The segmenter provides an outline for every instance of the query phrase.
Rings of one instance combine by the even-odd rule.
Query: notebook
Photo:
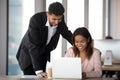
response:
[[[52,77],[55,78],[73,78],[82,79],[82,72],[81,63],[81,59],[79,58],[72,58],[68,57],[70,58],[66,57],[63,57],[59,58],[53,58],[52,60],[52,64],[51,62],[52,66]]]

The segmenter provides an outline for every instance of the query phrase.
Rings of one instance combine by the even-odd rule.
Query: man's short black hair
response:
[[[54,3],[50,4],[48,10],[49,14],[54,14],[58,16],[60,15],[64,15],[63,14],[65,10],[63,6],[60,2],[52,2]]]

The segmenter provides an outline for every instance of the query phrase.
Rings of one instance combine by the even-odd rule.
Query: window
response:
[[[17,51],[18,48],[22,38],[26,31],[28,27],[29,19],[34,13],[34,0],[9,0],[9,5],[8,3],[9,7],[8,5],[9,9],[9,15],[8,13],[9,19],[9,21],[8,28],[9,26],[8,30],[9,28],[8,39],[9,42],[8,46],[9,44],[8,49],[8,75],[22,75],[22,73],[19,67],[18,63],[16,59],[16,55]]]
[[[84,0],[74,0],[76,1],[72,0],[68,0],[67,5],[67,24],[69,28],[73,33],[75,29],[79,27],[84,27]],[[68,48],[71,46],[68,42],[67,45]],[[75,4],[73,7],[73,2]]]
[[[89,0],[89,23],[88,27],[89,25],[89,30],[91,34],[93,39],[102,39],[103,35],[103,0]]]
[[[68,25],[70,30],[73,32],[74,32],[74,30],[78,27],[87,27],[89,30],[94,40],[95,39],[102,39],[103,35],[103,0],[78,0],[74,1],[72,0],[68,0],[67,5],[67,25]],[[71,46],[68,42],[67,45],[68,48]],[[75,5],[73,7],[73,3],[77,5]],[[84,12],[88,11],[87,12],[87,13]],[[86,23],[88,24],[85,24]]]

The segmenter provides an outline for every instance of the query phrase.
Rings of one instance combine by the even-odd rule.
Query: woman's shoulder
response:
[[[73,47],[69,47],[68,50],[73,50]]]
[[[69,47],[67,50],[67,52],[73,53],[73,47]]]
[[[93,51],[95,54],[100,54],[101,56],[101,52],[98,48],[94,48]]]
[[[69,47],[71,48],[68,48],[65,56],[68,57],[73,57],[74,56],[73,47]]]

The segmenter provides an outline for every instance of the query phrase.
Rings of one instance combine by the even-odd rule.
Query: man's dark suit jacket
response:
[[[56,32],[51,39],[48,45],[46,45],[47,40],[48,36],[48,27],[46,26],[45,25],[47,21],[47,19],[46,12],[40,12],[42,13],[38,13],[33,16],[32,17],[30,21],[29,27],[24,37],[23,38],[19,48],[16,56],[20,66],[22,70],[26,69],[29,65],[33,65],[33,67],[35,71],[37,70],[41,70],[45,71],[46,64],[47,60],[50,61],[50,52],[55,49],[58,43],[59,38],[60,34],[67,40],[71,43],[72,43],[72,35],[71,31],[69,31],[64,21],[64,16],[61,22],[59,24],[57,28],[57,31]]]

